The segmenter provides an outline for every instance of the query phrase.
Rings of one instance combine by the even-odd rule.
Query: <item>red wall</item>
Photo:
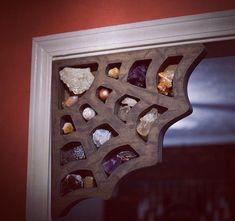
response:
[[[27,161],[27,146],[28,126],[30,83],[31,49],[32,43],[32,37],[91,28],[155,19],[193,14],[230,9],[235,8],[235,1],[223,0],[221,5],[221,0],[198,0],[194,1],[184,0],[167,1],[163,0],[114,0],[110,1],[106,0],[71,0],[63,1],[59,0],[43,1],[29,1],[25,0],[19,1],[2,0],[1,5],[0,21],[1,27],[1,48],[0,54],[1,66],[0,80],[1,84],[0,90],[1,98],[0,118],[1,150],[0,158],[1,178],[1,207],[0,220],[15,220],[20,221],[25,219],[25,204]]]

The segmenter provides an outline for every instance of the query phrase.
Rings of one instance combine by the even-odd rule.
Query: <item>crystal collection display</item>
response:
[[[100,197],[106,199],[110,197],[115,186],[125,175],[137,169],[153,165],[161,160],[161,149],[164,132],[172,124],[190,113],[190,105],[187,98],[187,81],[193,64],[199,61],[204,49],[202,45],[190,45],[165,48],[158,48],[111,54],[107,55],[100,55],[83,58],[76,58],[53,61],[52,96],[52,187],[51,195],[52,203],[52,216],[56,219],[64,215],[75,202],[92,197]]]

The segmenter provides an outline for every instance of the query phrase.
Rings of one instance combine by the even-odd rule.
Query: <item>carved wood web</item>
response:
[[[52,210],[52,215],[55,220],[59,217],[65,215],[73,205],[81,200],[92,197],[99,197],[105,199],[110,198],[115,185],[126,175],[132,171],[141,168],[153,165],[161,160],[163,137],[167,128],[175,122],[191,113],[191,106],[188,99],[187,92],[187,81],[193,69],[200,60],[202,56],[204,48],[201,44],[190,45],[159,48],[89,57],[63,60],[53,62],[52,91],[52,149],[51,154],[52,162],[51,166],[52,176],[51,194]],[[71,107],[67,108],[62,108],[61,104],[64,98],[64,86],[59,77],[59,71],[65,67],[90,67],[95,79],[90,88],[79,98],[77,103]],[[171,58],[181,58],[177,65],[173,80],[173,96],[167,96],[160,93],[157,89],[158,81],[158,73],[166,63],[167,61],[171,62]],[[93,176],[95,181],[95,186],[92,188],[79,188],[64,194],[61,193],[61,184],[66,176],[76,171]],[[128,149],[132,151],[138,156],[117,167],[110,175],[105,172],[102,163],[108,156],[116,151]],[[146,88],[138,87],[128,82],[128,74],[133,64],[138,61],[141,62],[149,61],[146,77]],[[66,144],[76,142],[83,145],[86,158],[81,160],[75,160],[63,165],[61,163],[61,150]],[[144,139],[137,133],[136,128],[140,118],[153,107],[159,110],[159,116],[152,126],[147,139]],[[97,149],[92,140],[92,135],[95,130],[102,127],[109,128],[113,133],[113,137]],[[130,111],[124,121],[118,117],[117,111],[120,106],[120,102],[127,97],[135,98],[138,102]],[[73,133],[66,135],[61,135],[61,119],[66,116],[70,116],[76,129]],[[96,111],[96,116],[88,121],[84,120],[81,113],[83,108],[88,106],[92,108]],[[120,70],[120,76],[118,80],[107,76],[107,69],[114,66],[119,66]],[[98,90],[103,87],[111,90],[111,92],[104,103],[98,97]]]

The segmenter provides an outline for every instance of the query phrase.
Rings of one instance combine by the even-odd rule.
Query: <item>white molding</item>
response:
[[[33,39],[30,103],[29,129],[28,150],[28,168],[27,191],[27,206],[26,211],[27,221],[50,221],[50,121],[51,76],[51,60],[94,55],[147,48],[200,42],[217,41],[235,39],[235,10],[226,11],[209,13],[171,18],[107,27],[54,35],[39,37]]]

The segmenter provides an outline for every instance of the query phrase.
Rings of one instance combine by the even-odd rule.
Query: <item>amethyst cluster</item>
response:
[[[132,84],[139,87],[145,88],[146,86],[146,74],[148,67],[148,65],[146,64],[141,64],[136,66],[131,69],[128,75],[127,81]]]

